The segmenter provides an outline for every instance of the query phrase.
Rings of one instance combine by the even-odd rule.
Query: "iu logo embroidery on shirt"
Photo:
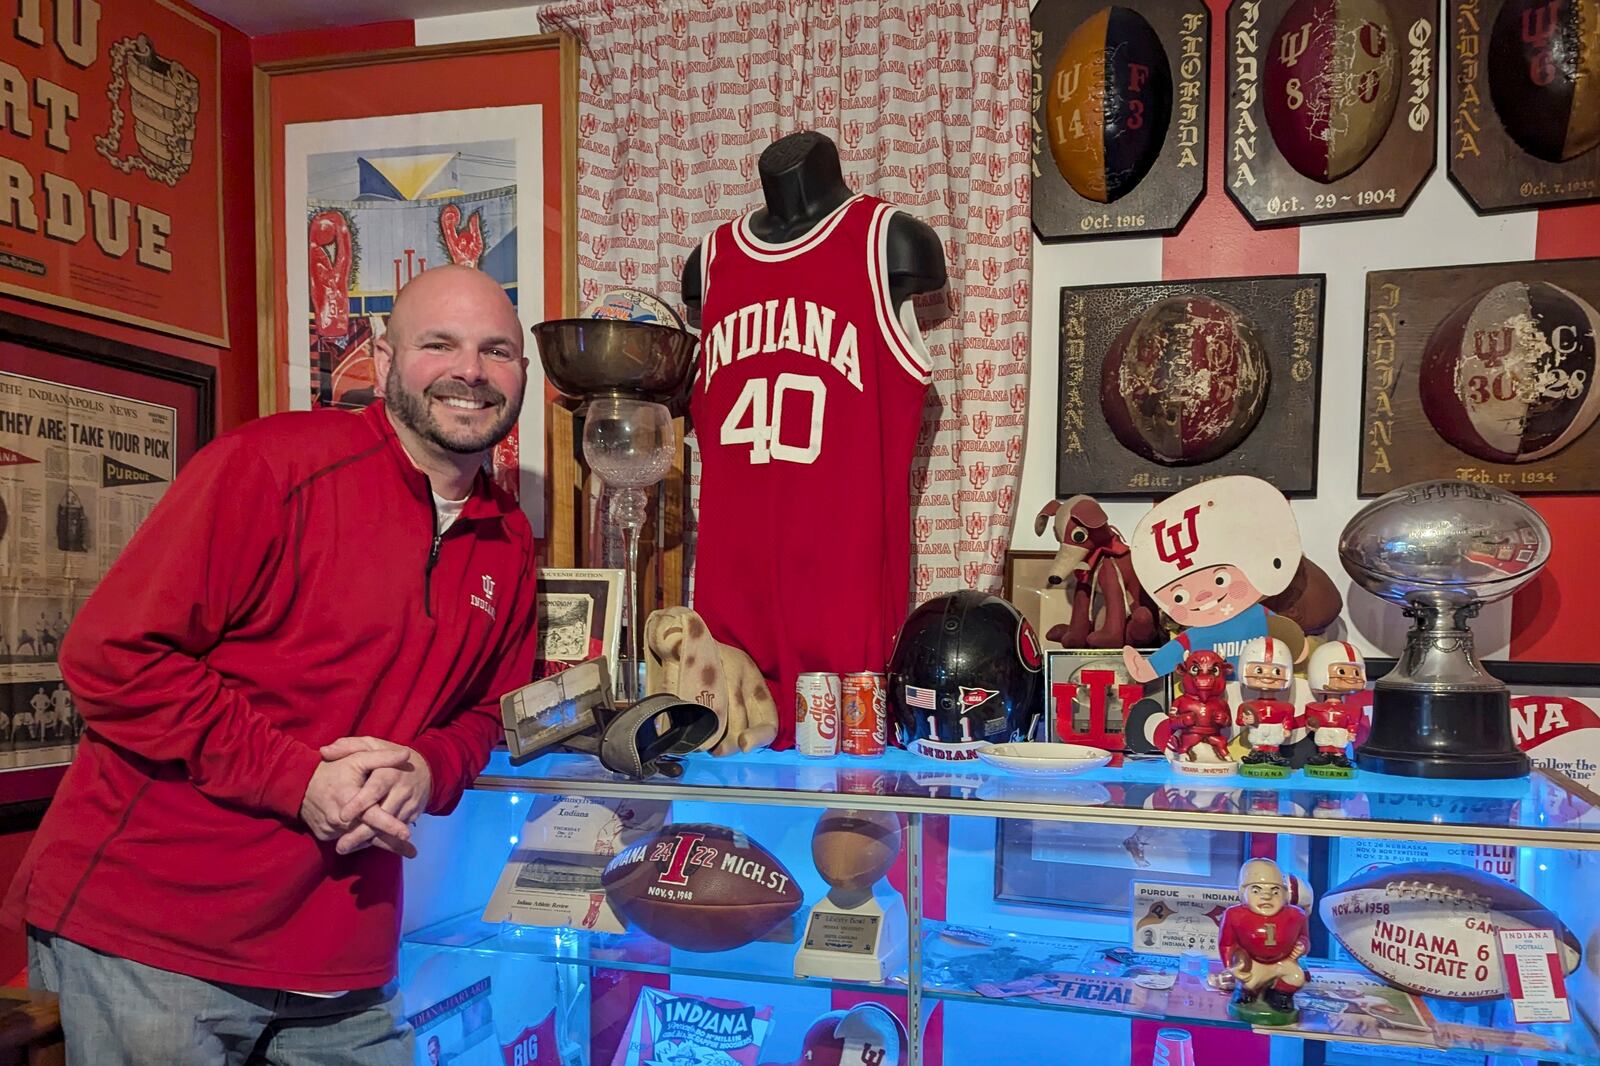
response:
[[[488,573],[481,575],[483,593],[481,597],[473,593],[469,598],[471,605],[483,611],[493,620],[496,615],[494,599],[495,580]]]

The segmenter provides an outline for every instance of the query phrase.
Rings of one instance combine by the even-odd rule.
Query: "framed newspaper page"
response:
[[[0,314],[0,493],[0,772],[68,763],[83,726],[57,665],[57,651],[73,618],[187,460],[213,435],[216,369],[8,314]],[[19,798],[0,788],[0,798]]]

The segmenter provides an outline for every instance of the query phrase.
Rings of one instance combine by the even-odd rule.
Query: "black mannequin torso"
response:
[[[751,217],[750,228],[763,242],[782,243],[801,236],[854,194],[843,179],[836,145],[825,135],[808,130],[781,138],[763,152],[758,165],[766,206]],[[936,291],[947,283],[943,246],[931,226],[903,212],[895,212],[889,223],[887,256],[891,299],[897,310],[914,293]],[[701,295],[700,248],[690,254],[682,274],[682,294],[691,326],[700,327]]]

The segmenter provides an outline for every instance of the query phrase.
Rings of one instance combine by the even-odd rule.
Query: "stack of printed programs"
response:
[[[517,844],[507,862],[482,916],[485,922],[573,928],[609,933],[623,933],[626,927],[607,902],[600,878],[605,866],[621,850],[664,826],[669,806],[666,802],[600,798],[533,796]]]

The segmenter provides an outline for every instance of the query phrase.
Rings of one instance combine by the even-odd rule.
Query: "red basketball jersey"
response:
[[[794,679],[803,672],[883,672],[908,605],[911,532],[908,476],[931,370],[908,303],[896,316],[887,284],[886,237],[894,206],[861,194],[839,207],[799,239],[773,245],[754,237],[747,216],[717,228],[702,244],[702,344],[690,408],[702,462],[694,605],[718,640],[746,650],[772,686],[780,711],[779,748],[794,743]]]

